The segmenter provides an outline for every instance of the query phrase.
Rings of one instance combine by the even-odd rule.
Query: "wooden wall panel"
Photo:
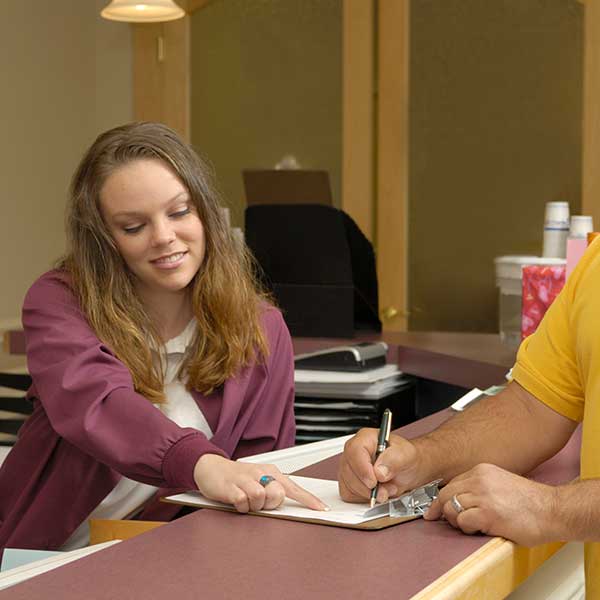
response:
[[[133,91],[134,119],[139,120],[161,121],[177,131],[189,142],[190,138],[190,16],[174,21],[156,24],[133,24]]]
[[[374,133],[374,59],[374,17],[375,13],[374,0],[343,0],[343,43],[342,56],[343,60],[342,119],[342,181],[341,208],[352,217],[366,236],[372,241],[374,240],[374,150],[375,146]]]
[[[583,148],[582,199],[582,213],[593,216],[595,231],[600,230],[600,2],[587,0],[584,4],[584,83],[583,106]]]
[[[390,331],[407,330],[407,270],[409,130],[409,18],[410,0],[387,0],[379,3],[378,76],[377,143],[377,251],[380,306],[384,329]]]

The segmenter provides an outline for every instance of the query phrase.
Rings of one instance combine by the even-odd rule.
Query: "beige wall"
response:
[[[29,2],[21,0],[3,0],[0,24],[1,51],[0,56],[2,140],[0,144],[1,193],[0,202],[0,270],[2,284],[0,298],[0,328],[10,325],[20,317],[20,307],[26,290],[35,278],[50,267],[64,249],[63,212],[69,179],[82,153],[99,132],[132,119],[130,25],[106,21],[98,16],[100,8],[106,4],[105,0],[60,0]]]
[[[496,296],[492,259],[496,254],[540,252],[544,202],[566,198],[575,212],[580,208],[581,168],[581,99],[582,8],[576,0],[502,0],[413,0],[411,14],[411,80],[409,256],[410,328],[417,329],[495,330]],[[26,288],[63,251],[62,215],[69,178],[83,150],[100,130],[131,119],[131,58],[129,25],[101,21],[97,13],[106,0],[55,0],[48,2],[3,1],[0,110],[4,143],[0,146],[3,192],[0,202],[0,241],[1,263],[0,326],[18,315]],[[192,37],[195,58],[192,62],[192,141],[214,164],[227,200],[236,207],[234,221],[242,219],[241,167],[271,167],[284,153],[295,152],[303,166],[330,170],[334,198],[338,204],[341,149],[341,0],[266,1],[214,0],[193,16]]]
[[[582,72],[583,14],[578,0],[412,0],[410,28],[410,82],[408,254],[409,329],[497,331],[497,302],[493,258],[505,254],[541,254],[544,203],[556,200],[569,200],[573,214],[581,211]],[[213,162],[226,199],[234,208],[234,222],[242,221],[243,191],[240,170],[245,167],[270,167],[287,152],[295,153],[305,166],[330,170],[334,198],[338,207],[341,151],[341,2],[337,0],[266,0],[258,4],[237,0],[214,0],[192,16],[192,143]],[[396,223],[399,232],[406,224]]]
[[[576,0],[428,0],[411,2],[411,105],[409,201],[409,278],[410,328],[416,330],[497,331],[497,301],[493,257],[506,254],[541,254],[545,202],[567,200],[574,215],[581,211],[582,77],[583,51],[583,6]]]
[[[214,0],[192,15],[191,82],[191,140],[196,149],[213,163],[226,204],[231,207],[234,225],[242,223],[245,200],[241,171],[245,168],[272,168],[285,154],[294,154],[304,169],[324,169],[329,172],[334,204],[340,205],[342,75],[341,70],[342,0],[266,0],[259,2],[244,0]]]

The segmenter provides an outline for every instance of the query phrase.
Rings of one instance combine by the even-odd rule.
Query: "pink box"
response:
[[[564,286],[566,279],[566,266],[562,265],[556,266],[529,265],[522,268],[522,304],[521,339],[525,338],[536,330],[546,311]]]

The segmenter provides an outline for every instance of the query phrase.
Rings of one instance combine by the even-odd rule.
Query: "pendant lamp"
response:
[[[179,19],[185,15],[185,11],[172,0],[112,0],[101,12],[101,16],[109,20],[144,23],[148,23],[169,21]]]

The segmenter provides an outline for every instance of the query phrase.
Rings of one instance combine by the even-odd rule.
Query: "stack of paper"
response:
[[[25,400],[25,391],[0,386],[0,446],[13,445],[16,441],[18,431],[32,409],[31,403]]]
[[[383,410],[389,407],[394,412],[395,404],[403,402],[404,393],[415,386],[413,380],[402,373],[396,365],[389,364],[382,367],[361,372],[295,370],[295,385],[296,391],[295,408],[297,432],[297,443],[313,442],[354,433],[363,427],[377,427]]]
[[[258,464],[272,464],[278,467],[281,472],[289,474],[326,459],[341,453],[345,443],[351,436],[347,436],[337,437],[278,450],[268,452],[241,458],[237,461]]]
[[[405,383],[406,379],[396,365],[389,364],[382,367],[362,372],[295,370],[295,378],[296,395],[326,398],[378,398],[390,393]]]

